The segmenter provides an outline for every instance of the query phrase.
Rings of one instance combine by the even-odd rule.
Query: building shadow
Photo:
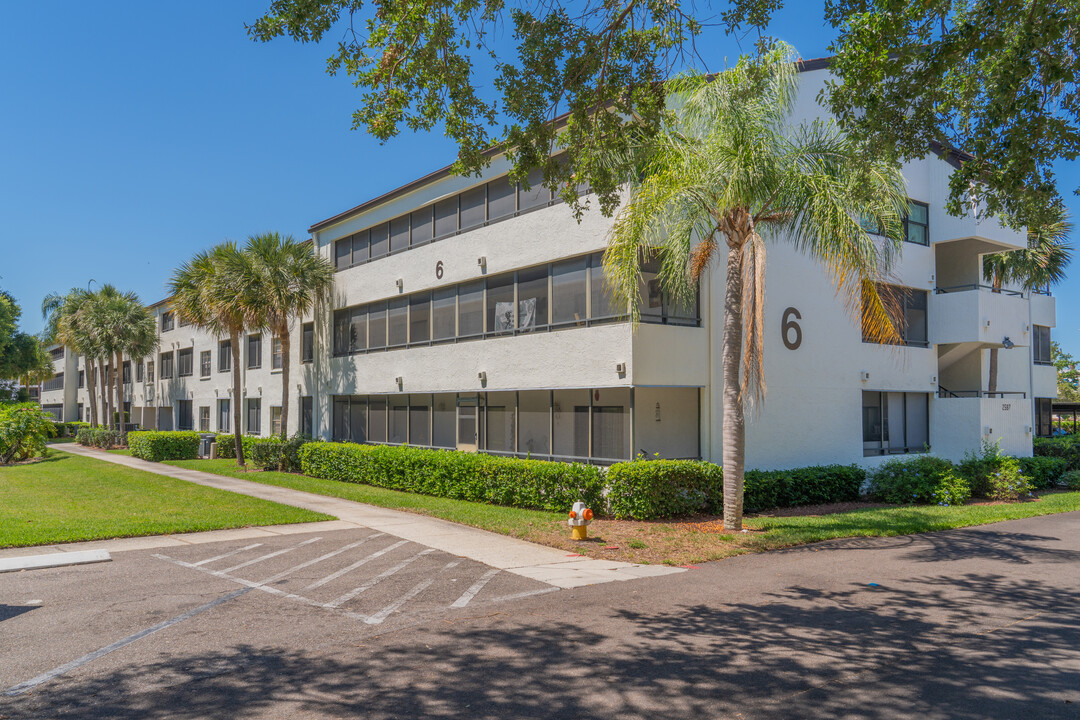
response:
[[[0,622],[11,619],[38,608],[38,605],[9,605],[0,603]]]

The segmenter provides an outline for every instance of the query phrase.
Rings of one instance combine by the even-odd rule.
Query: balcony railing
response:
[[[995,391],[993,392],[981,390],[952,390],[939,386],[938,395],[939,398],[1006,398],[1010,397],[1019,398],[1026,398],[1026,392],[1020,391]]]
[[[935,294],[943,294],[983,290],[987,290],[999,294],[1010,296],[1025,297],[1022,291],[1003,288],[994,288],[993,286],[978,284],[965,284],[961,285],[935,288]]]

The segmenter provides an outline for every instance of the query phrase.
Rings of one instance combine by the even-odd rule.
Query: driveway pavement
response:
[[[461,603],[492,568],[408,542],[356,566],[363,559],[400,541],[371,530],[348,530],[120,553],[112,563],[0,575],[0,694],[0,715],[9,718],[493,718],[1080,718],[1080,512],[921,536],[846,540],[707,564],[683,574],[559,590],[502,570]]]

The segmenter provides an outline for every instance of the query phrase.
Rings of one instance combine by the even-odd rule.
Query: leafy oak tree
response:
[[[40,340],[34,335],[20,331],[18,323],[21,316],[21,309],[13,297],[7,292],[0,290],[0,380],[20,380],[26,385],[34,384],[53,376],[51,359],[42,347]],[[4,391],[0,389],[0,400],[15,399],[15,395],[7,398]]]
[[[404,130],[427,131],[440,127],[460,148],[455,169],[463,174],[479,172],[501,142],[513,166],[512,178],[527,181],[529,171],[540,167],[548,184],[562,189],[568,201],[576,203],[572,188],[584,180],[599,194],[604,212],[614,212],[618,189],[634,168],[610,159],[627,157],[628,135],[620,130],[628,122],[650,136],[659,132],[664,116],[662,82],[688,67],[712,72],[696,50],[705,30],[757,35],[763,49],[768,45],[769,22],[783,0],[738,0],[700,4],[682,0],[610,0],[600,3],[573,3],[560,0],[398,0],[272,0],[266,13],[247,27],[251,38],[265,42],[284,35],[302,43],[336,40],[327,71],[347,74],[363,95],[352,124],[385,141]],[[998,214],[1015,226],[1042,225],[1041,213],[1058,198],[1051,164],[1058,159],[1075,159],[1080,151],[1080,0],[939,0],[917,3],[894,0],[825,0],[825,20],[838,34],[830,49],[835,77],[821,96],[846,132],[884,160],[909,160],[935,153],[963,161],[951,180],[950,212],[964,214],[979,200],[983,212]],[[511,41],[499,40],[503,27],[511,29]],[[562,158],[551,157],[555,146],[566,149]]]

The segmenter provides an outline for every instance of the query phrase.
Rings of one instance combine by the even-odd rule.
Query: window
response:
[[[411,214],[411,230],[410,247],[416,247],[421,246],[431,242],[433,235],[433,208],[429,206],[422,209]]]
[[[123,361],[122,366],[122,384],[131,384],[132,380],[131,373],[131,365],[130,361]]]
[[[161,314],[161,331],[165,332],[173,330],[175,321],[175,313],[171,311],[168,311]]]
[[[62,346],[57,348],[50,350],[50,356],[53,361],[59,360],[65,358],[65,348]]]
[[[247,336],[247,369],[255,369],[261,367],[261,334],[253,334]]]
[[[876,288],[895,327],[900,334],[903,344],[916,347],[928,347],[927,312],[928,292],[899,286],[879,284]],[[864,328],[863,342],[873,342]],[[868,301],[864,297],[863,304]]]
[[[386,346],[387,329],[386,306],[386,302],[378,302],[368,306],[367,319],[368,317],[368,342],[367,344],[369,349],[380,349]]]
[[[274,370],[281,370],[283,363],[282,352],[282,342],[280,337],[274,336],[271,341],[272,359],[272,363],[271,368]]]
[[[193,375],[193,348],[186,348],[178,350],[177,357],[177,373],[179,377],[185,377]]]
[[[929,448],[929,393],[862,391],[862,415],[864,456],[871,456],[923,452]]]
[[[301,363],[309,363],[313,362],[314,352],[314,323],[304,323],[301,329],[302,342]]]
[[[1052,437],[1053,431],[1052,404],[1053,400],[1049,398],[1035,398],[1036,430],[1037,437]]]
[[[160,366],[160,374],[162,380],[173,378],[173,352],[171,352],[161,353],[159,358]]]
[[[136,366],[136,382],[140,383],[144,382],[145,374],[145,370],[144,363],[140,361]],[[80,387],[82,387],[81,383],[80,379]]]
[[[369,441],[376,442],[386,442],[387,438],[387,402],[385,398],[376,398],[374,397],[369,399],[367,406],[368,412],[368,431],[367,436]]]
[[[398,297],[392,299],[388,302],[387,319],[388,336],[387,347],[402,346],[408,344],[408,297]]]
[[[282,418],[281,413],[281,407],[270,406],[270,435],[275,436],[281,434],[281,422]]]
[[[408,397],[392,396],[388,398],[388,414],[389,422],[387,443],[404,444],[408,442]]]
[[[247,414],[246,433],[256,435],[260,434],[261,404],[261,399],[257,398],[249,398],[246,402]]]
[[[434,239],[440,239],[456,233],[458,226],[458,199],[456,196],[437,202],[434,206]]]
[[[62,390],[64,387],[64,372],[55,373],[53,377],[45,381],[42,385],[42,390],[45,391]]]
[[[384,223],[370,230],[370,259],[373,260],[386,256],[389,249],[389,223]]]
[[[531,189],[525,190],[522,186],[518,192],[518,205],[519,211],[523,212],[534,208],[546,206],[549,203],[551,196],[549,189],[543,185],[543,172],[537,169],[530,172],[528,176],[528,183]]]
[[[80,389],[84,388],[85,382],[85,370],[78,370],[78,388]],[[140,363],[138,367],[139,371],[139,379],[141,382],[141,376],[142,364]]]
[[[458,337],[466,337],[483,335],[484,327],[483,307],[484,287],[483,280],[460,285],[458,291]]]
[[[191,322],[185,317],[182,314],[178,313],[176,315],[176,320],[179,327],[186,327],[191,325]]]
[[[537,268],[519,271],[517,279],[517,299],[518,311],[517,328],[524,330],[531,330],[538,327],[546,327],[548,323],[548,267],[544,265]]]
[[[218,372],[229,372],[232,368],[232,357],[231,340],[224,340],[219,341],[218,358]]]
[[[397,253],[408,249],[410,238],[410,216],[406,215],[395,219],[390,224],[390,243],[389,247],[391,253]]]
[[[928,219],[928,204],[912,200],[909,203],[908,212],[903,221],[905,241],[926,246],[929,246]]]
[[[584,324],[587,318],[587,297],[586,290],[587,258],[583,257],[552,264],[552,273],[551,322],[556,325],[569,324]]]
[[[488,209],[488,220],[492,221],[512,216],[516,211],[516,185],[507,178],[503,178],[487,183]]]
[[[409,444],[419,446],[431,446],[430,419],[430,395],[423,395],[411,395],[409,403]]]
[[[486,186],[482,185],[461,193],[459,197],[459,204],[460,230],[465,231],[483,225],[486,220]]]
[[[433,291],[431,307],[432,339],[437,341],[455,338],[456,332],[456,316],[457,288],[451,287]]]
[[[516,323],[516,316],[514,304],[514,276],[512,273],[486,279],[486,333],[508,333],[514,330]]]
[[[352,237],[336,241],[335,246],[335,268],[339,270],[351,267]]]
[[[153,383],[155,379],[154,366],[154,362],[149,360],[146,364],[146,383]]]
[[[300,398],[300,433],[306,437],[313,437],[313,399],[310,395]]]
[[[209,378],[211,375],[212,359],[212,355],[211,351],[201,351],[200,356],[200,378]]]
[[[217,401],[218,417],[218,432],[230,432],[234,431],[230,427],[230,399],[220,399]]]
[[[597,319],[608,318],[626,314],[625,311],[620,313],[606,284],[602,264],[602,253],[597,253],[590,257],[590,292],[591,306],[590,317]],[[668,302],[662,304],[661,313],[662,319],[676,317],[675,306],[665,292],[664,300]],[[681,314],[689,319],[696,319],[696,309],[682,308],[683,312]]]
[[[353,352],[366,349],[367,345],[367,336],[368,332],[367,323],[367,310],[364,306],[357,308],[353,308],[347,319],[345,334],[346,343],[344,347],[346,352]]]
[[[176,404],[177,412],[177,429],[183,431],[190,431],[194,429],[193,419],[192,400],[178,400]]]
[[[210,406],[200,406],[199,411],[199,432],[210,432]]]
[[[1046,326],[1033,325],[1033,343],[1034,363],[1038,365],[1051,365],[1052,361],[1050,328]]]
[[[409,344],[430,342],[431,338],[430,327],[430,313],[431,305],[429,293],[419,293],[412,295],[409,299]]]

